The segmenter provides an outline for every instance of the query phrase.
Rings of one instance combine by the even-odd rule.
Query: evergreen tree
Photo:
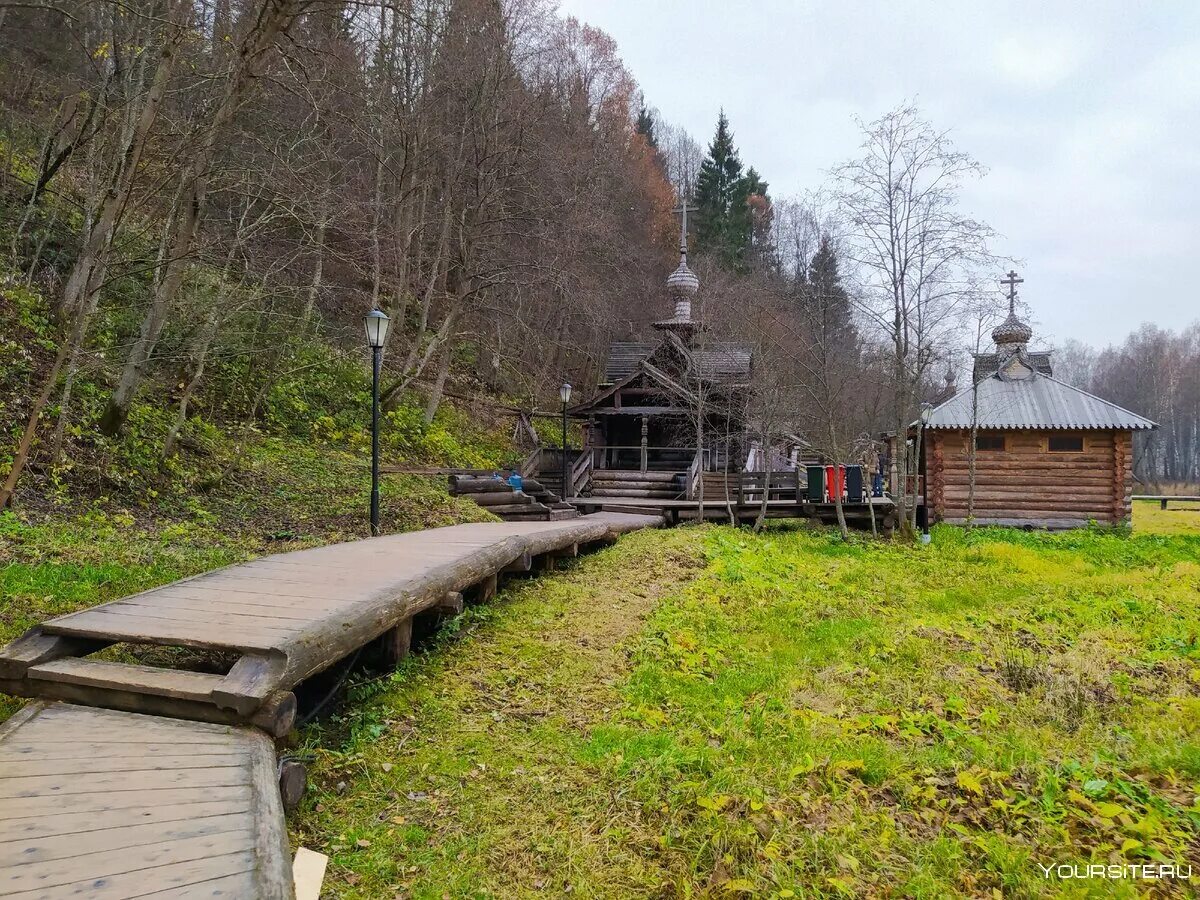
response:
[[[722,110],[716,132],[700,168],[694,201],[698,209],[696,216],[696,250],[713,254],[725,268],[744,272],[750,264],[753,249],[764,240],[769,230],[769,205],[767,198],[767,184],[753,167],[744,173],[727,118]]]
[[[802,289],[807,319],[812,327],[823,335],[825,340],[835,345],[848,346],[856,341],[856,331],[853,323],[850,298],[841,281],[837,254],[828,235],[823,235],[818,249],[810,261]]]
[[[742,164],[733,141],[727,118],[722,110],[719,116],[716,133],[709,146],[706,158],[702,161],[697,180],[695,202],[698,209],[696,215],[696,251],[713,253],[726,265],[736,256],[735,248],[731,245],[730,213],[743,178]]]
[[[643,136],[648,146],[653,149],[658,149],[657,140],[655,134],[655,125],[653,116],[643,103],[639,108],[637,119],[635,125],[635,133]]]

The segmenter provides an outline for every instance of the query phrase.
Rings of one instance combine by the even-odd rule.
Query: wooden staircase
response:
[[[450,494],[469,499],[506,521],[555,521],[574,518],[579,514],[574,507],[567,503],[537,480],[528,478],[523,480],[523,491],[517,491],[506,482],[487,477],[452,475],[448,478]]]
[[[685,495],[683,484],[684,473],[664,471],[638,471],[594,469],[591,475],[590,488],[587,492],[588,496],[612,498],[635,498],[669,500],[683,499]]]

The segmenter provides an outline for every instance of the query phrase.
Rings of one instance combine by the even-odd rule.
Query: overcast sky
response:
[[[906,99],[915,99],[927,117],[990,170],[964,197],[964,211],[989,223],[1001,236],[994,250],[1020,259],[1024,299],[1033,310],[1038,343],[1052,344],[1073,336],[1098,346],[1117,341],[1145,320],[1176,329],[1200,318],[1197,264],[1200,253],[1200,2],[980,2],[709,2],[698,0],[562,0],[562,11],[603,29],[617,40],[621,57],[645,93],[648,103],[707,147],[721,106],[727,111],[743,160],[768,179],[772,195],[798,194],[821,185],[829,168],[854,155],[860,141],[854,116],[870,120]]]

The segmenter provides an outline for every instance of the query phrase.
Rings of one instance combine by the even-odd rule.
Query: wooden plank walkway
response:
[[[0,897],[22,900],[160,898],[287,898],[292,896],[287,839],[277,786],[274,742],[255,728],[238,728],[60,704],[32,703],[0,726]]]
[[[494,591],[495,576],[504,570],[529,569],[535,560],[576,553],[580,545],[613,540],[618,534],[661,523],[660,517],[603,513],[555,522],[477,523],[399,534],[270,556],[213,571],[43,623],[0,651],[0,692],[223,724],[252,723],[280,737],[290,729],[295,715],[294,686],[390,631],[410,627],[414,615],[441,609],[461,609],[463,591]],[[105,646],[121,642],[191,647],[240,657],[224,675],[120,664],[83,658]]]
[[[662,524],[659,517],[603,513],[557,522],[471,524],[396,535],[273,556],[221,569],[44,623],[0,651],[0,690],[17,695],[82,703],[32,703],[0,726],[0,897],[25,900],[224,897],[239,900],[289,900],[294,894],[272,738],[247,722],[279,737],[291,728],[297,706],[291,688],[374,640],[398,655],[405,653],[414,615],[461,611],[464,591],[484,600],[495,591],[498,575],[553,567],[554,558],[576,555],[581,545],[612,542],[621,533]],[[225,675],[107,662],[85,657],[118,641],[183,646],[240,655]]]

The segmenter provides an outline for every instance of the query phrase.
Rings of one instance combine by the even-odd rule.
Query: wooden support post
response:
[[[1168,498],[1164,497],[1160,499],[1160,510],[1166,510],[1168,505]]]
[[[520,574],[529,572],[532,567],[532,555],[527,551],[521,554],[518,558],[506,565],[500,570],[501,574]]]
[[[645,473],[648,469],[648,416],[642,414],[641,419],[640,448],[640,471]]]
[[[455,591],[451,591],[446,594],[444,598],[431,608],[431,611],[441,617],[450,617],[458,615],[462,613],[464,606],[464,597],[462,593]]]
[[[307,787],[307,773],[305,765],[297,760],[285,758],[278,763],[278,779],[280,795],[285,812],[292,812],[298,807]]]
[[[498,574],[493,574],[486,577],[481,581],[469,588],[465,596],[468,603],[472,604],[483,603],[490,600],[495,596],[498,586]]]
[[[393,670],[401,664],[409,653],[411,645],[413,622],[412,618],[407,618],[378,637],[367,649],[368,658],[372,667],[385,671]]]

